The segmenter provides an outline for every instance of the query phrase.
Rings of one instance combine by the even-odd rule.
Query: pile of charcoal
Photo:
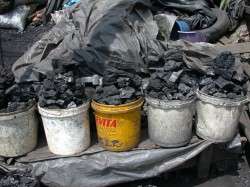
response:
[[[5,92],[6,88],[7,88],[13,84],[14,82],[14,77],[11,71],[6,70],[8,69],[1,68],[0,71],[0,105],[1,109],[6,107],[6,103],[7,101]]]
[[[0,66],[0,89],[4,89],[4,88],[8,87],[14,83],[14,76],[11,70],[6,68],[1,68]]]
[[[235,65],[235,58],[231,52],[226,51],[224,52],[223,52],[214,59],[214,66],[206,70],[206,74],[201,80],[199,83],[199,88],[203,93],[217,97],[222,98],[234,99],[240,97],[245,96],[247,92],[246,81],[247,83],[248,77],[243,74],[241,74],[237,73],[234,69]]]
[[[35,91],[31,84],[15,84],[8,88],[7,88],[1,96],[1,99],[5,99],[4,100],[1,106],[0,113],[6,113],[18,111],[22,110],[30,106],[34,105],[35,101],[36,95]]]
[[[163,100],[184,100],[193,97],[195,94],[196,85],[197,81],[197,73],[191,71],[187,69],[186,65],[183,60],[183,53],[181,49],[176,49],[168,51],[164,58],[166,58],[162,62],[161,67],[156,68],[152,67],[148,68],[151,70],[156,70],[150,74],[149,84],[146,89],[146,93],[151,97]]]
[[[93,99],[99,103],[103,104],[112,105],[117,105],[129,103],[134,101],[142,97],[142,78],[136,73],[134,68],[133,67],[135,66],[133,62],[129,63],[130,62],[118,62],[114,63],[110,62],[105,69],[103,79],[102,85],[96,87],[96,92],[94,95]]]
[[[37,187],[39,186],[39,182],[35,176],[31,173],[31,169],[25,169],[24,171],[20,171],[18,170],[7,173],[2,179],[1,177],[0,183],[0,187]]]
[[[195,94],[196,85],[197,79],[195,74],[184,69],[179,69],[181,70],[165,71],[159,71],[152,73],[150,78],[149,81],[146,92],[151,97],[163,100],[184,100],[193,97]],[[173,63],[175,62],[171,62],[169,63]]]
[[[74,108],[86,102],[87,100],[86,96],[85,95],[85,83],[82,78],[79,77],[79,73],[76,69],[70,70],[66,70],[66,66],[65,68],[59,65],[58,61],[54,61],[53,66],[54,70],[47,73],[47,77],[44,80],[38,92],[39,104],[39,106],[43,108],[54,109],[69,109]]]
[[[11,70],[3,69],[1,69],[0,80],[0,113],[6,113],[18,111],[26,108],[34,104],[34,100],[36,96],[34,88],[29,84],[24,83],[22,84],[18,84],[14,83],[14,75],[13,75]]]

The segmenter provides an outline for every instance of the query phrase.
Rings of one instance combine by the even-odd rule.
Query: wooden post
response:
[[[3,68],[4,67],[3,54],[1,40],[1,31],[0,34],[0,66]]]
[[[200,153],[200,157],[199,157],[197,169],[199,179],[200,178],[207,178],[209,174],[209,171],[211,159],[212,158],[214,145],[212,143],[207,149],[203,150],[204,151]]]

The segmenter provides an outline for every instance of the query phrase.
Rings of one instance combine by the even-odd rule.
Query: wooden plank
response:
[[[221,52],[225,51],[229,51],[233,53],[233,54],[248,53],[250,52],[250,42],[247,42],[243,43],[231,44],[220,46],[215,46],[214,48],[219,51]]]
[[[218,40],[223,44],[226,45],[233,43],[231,42],[233,41],[225,36],[223,36],[223,37]]]

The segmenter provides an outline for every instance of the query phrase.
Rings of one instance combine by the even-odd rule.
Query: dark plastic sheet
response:
[[[62,158],[54,160],[47,160],[47,161],[31,163],[34,172],[36,176],[42,176],[41,180],[45,185],[52,186],[62,186],[66,187],[70,186],[74,187],[81,186],[106,186],[119,183],[143,179],[159,175],[160,174],[182,164],[186,161],[192,158],[203,150],[208,147],[210,143],[205,141],[202,141],[190,146],[173,149],[161,149],[141,150],[137,150],[126,152],[117,153],[105,151],[96,154],[84,155],[80,157]]]
[[[50,152],[46,143],[46,139],[44,138],[39,139],[39,144],[35,150],[24,156],[16,159],[17,163],[16,165],[20,167],[33,167],[34,174],[41,179],[41,182],[48,186],[104,186],[152,177],[174,168],[193,158],[209,146],[211,142],[200,140],[194,135],[189,145],[177,148],[161,148],[150,141],[147,134],[147,128],[142,129],[141,141],[139,145],[131,151],[121,152],[110,152],[105,150],[98,145],[97,142],[96,132],[91,132],[91,146],[85,151],[76,155],[70,156],[64,156],[56,155]]]
[[[65,13],[64,19],[60,22],[17,61],[12,67],[17,82],[35,81],[39,81],[40,73],[45,74],[47,71],[52,70],[52,60],[57,59],[64,65],[77,65],[81,71],[83,76],[89,76],[95,74],[102,75],[104,67],[111,59],[122,59],[123,61],[134,62],[136,71],[141,72],[148,72],[147,67],[147,61],[156,60],[164,57],[165,53],[171,46],[184,48],[184,55],[183,60],[187,63],[189,67],[194,69],[203,70],[210,65],[217,52],[210,47],[178,41],[173,43],[156,41],[156,37],[158,33],[158,28],[153,19],[153,14],[151,8],[153,9],[153,3],[149,0],[111,0],[107,1],[103,0],[84,0],[70,7]],[[205,63],[200,59],[206,59]]]
[[[70,186],[74,187],[81,186],[105,186],[153,177],[175,168],[184,164],[188,161],[196,157],[200,153],[213,143],[212,142],[201,140],[194,135],[189,145],[177,148],[162,148],[154,144],[148,139],[147,128],[143,128],[142,133],[141,142],[138,147],[130,151],[122,152],[110,152],[103,149],[97,144],[97,139],[94,132],[91,134],[92,142],[91,147],[85,151],[77,155],[71,156],[66,156],[54,155],[49,151],[44,139],[41,139],[38,148],[27,155],[15,160],[17,161],[16,166],[20,168],[27,167],[32,167],[35,175],[40,178],[42,183],[48,186],[60,186],[65,187]],[[226,144],[217,145],[221,149],[238,154],[240,153],[241,144],[239,134],[232,141]]]
[[[231,32],[236,30],[237,29],[239,25],[242,20],[245,11],[246,5],[247,0],[230,0],[226,8],[226,10],[230,20],[230,25],[229,29]]]
[[[198,30],[207,28],[213,25],[217,19],[216,15],[214,15],[214,14],[210,8],[214,7],[212,2],[210,1],[196,0],[189,0],[185,1],[177,0],[179,1],[165,0],[158,0],[158,2],[161,6],[163,5],[165,6],[167,11],[171,11],[179,16],[189,24],[190,28],[190,30]]]

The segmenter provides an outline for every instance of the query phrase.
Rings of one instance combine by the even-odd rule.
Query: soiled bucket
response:
[[[37,144],[37,140],[38,122],[35,110],[36,109],[36,105],[35,104],[23,110],[16,112],[6,113],[0,114],[0,154],[1,156],[10,157],[20,156],[25,154],[31,151],[35,148]]]
[[[157,99],[147,96],[146,101],[148,105],[147,109],[148,121],[148,131],[150,140],[157,145],[164,147],[177,147],[182,146],[190,142],[192,135],[192,130],[193,108],[195,98],[191,98],[183,101],[178,100],[174,100],[170,101]]]
[[[236,133],[236,131],[239,121],[240,116],[242,112],[243,106],[247,101],[246,97],[243,97],[235,99],[227,99],[219,98],[207,95],[197,90],[196,95],[197,95],[196,110],[197,108],[196,123],[195,122],[196,130],[196,134],[200,137],[206,140],[210,140],[211,141],[220,143],[227,142],[233,139]]]
[[[90,105],[88,100],[86,103],[79,106],[75,108],[69,109],[48,109],[42,108],[38,105],[39,113],[41,114],[44,128],[47,141],[49,149],[52,153],[60,155],[71,155],[79,153],[87,149],[90,145],[90,133],[89,118],[89,114],[88,110]]]
[[[99,145],[107,150],[112,151],[126,151],[131,149],[135,147],[139,144],[140,140],[141,126],[141,108],[143,104],[143,100],[142,98],[136,101],[127,104],[117,105],[119,106],[112,105],[108,105],[100,104],[92,100],[92,108],[94,109],[95,113],[96,124],[98,137]]]

